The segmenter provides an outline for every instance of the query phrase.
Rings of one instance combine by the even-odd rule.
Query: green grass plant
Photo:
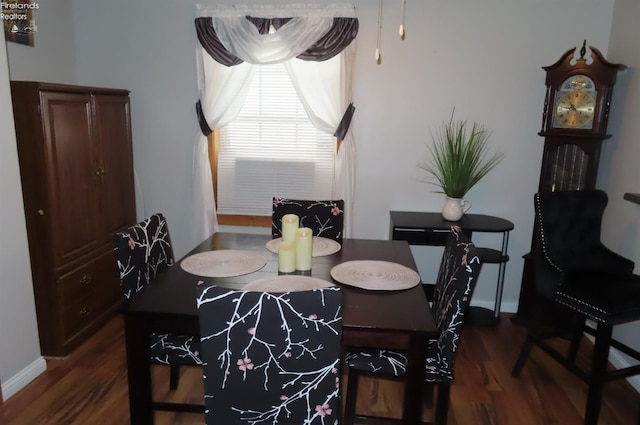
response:
[[[453,111],[450,120],[442,124],[435,132],[431,132],[432,144],[427,146],[431,156],[425,161],[417,165],[436,179],[427,180],[433,184],[439,186],[448,197],[455,198],[461,198],[503,159],[504,153],[490,153],[488,142],[491,132],[482,125],[475,122],[469,127],[466,121],[455,121]]]

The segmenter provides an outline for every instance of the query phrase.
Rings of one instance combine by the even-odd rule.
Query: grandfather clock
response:
[[[602,141],[611,136],[606,133],[613,89],[618,71],[624,70],[626,66],[608,62],[596,48],[589,46],[591,53],[591,61],[584,57],[587,52],[585,40],[580,50],[580,58],[575,58],[575,47],[566,51],[557,62],[552,65],[543,67],[546,72],[546,94],[542,119],[542,130],[538,134],[544,138],[544,146],[539,186],[539,192],[591,189],[595,188]],[[525,323],[533,318],[534,311],[537,307],[535,303],[535,263],[537,244],[535,231],[530,252],[524,256],[524,266],[518,310],[514,319]],[[551,320],[562,313],[549,305]]]

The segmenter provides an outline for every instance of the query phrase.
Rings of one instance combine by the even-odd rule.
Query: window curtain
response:
[[[342,140],[336,159],[332,198],[345,200],[345,236],[350,236],[353,205],[356,148],[350,124],[354,109],[352,102],[352,72],[355,56],[355,37],[359,28],[353,5],[324,5],[294,4],[290,5],[229,6],[213,5],[198,5],[196,21],[199,99],[196,108],[200,129],[194,148],[194,211],[193,215],[196,238],[204,239],[218,229],[208,153],[207,137],[213,129],[227,124],[237,116],[243,104],[256,66],[284,62],[294,86],[311,121],[318,129],[334,135]],[[276,28],[275,34],[268,33],[270,23]]]

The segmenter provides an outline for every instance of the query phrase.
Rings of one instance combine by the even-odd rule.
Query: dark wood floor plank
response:
[[[452,387],[449,425],[582,425],[586,395],[586,385],[538,349],[534,349],[532,356],[519,378],[511,377],[511,370],[525,336],[524,329],[510,321],[505,314],[497,327],[468,327],[464,329],[456,365],[456,378]],[[47,371],[0,406],[0,425],[122,425],[129,424],[127,380],[122,317],[116,317],[65,359],[47,360]],[[640,416],[640,395],[625,381],[616,381],[606,385],[600,425],[636,425]],[[357,407],[359,412],[399,417],[402,403],[402,386],[397,383],[363,378]],[[203,391],[201,369],[196,367],[182,367],[179,389],[169,392],[167,368],[155,367],[152,372],[155,399],[201,403]],[[204,425],[204,415],[180,413],[161,412],[156,414],[156,425]],[[587,366],[593,346],[585,339],[578,356],[579,365]],[[565,341],[558,341],[556,346],[565,347]],[[425,408],[425,419],[432,412]]]

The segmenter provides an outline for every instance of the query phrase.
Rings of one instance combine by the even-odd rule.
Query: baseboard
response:
[[[610,349],[609,361],[616,369],[620,369],[632,366],[622,354],[614,348]],[[517,312],[518,302],[503,302],[501,305],[501,313],[513,313]],[[477,307],[481,307],[493,310],[494,308],[494,302],[482,300],[474,301],[472,300],[471,305]],[[640,375],[636,375],[626,379],[634,389],[640,394]],[[594,341],[593,336],[586,334],[587,338],[593,343]],[[595,323],[592,322],[588,322],[591,326],[595,328]]]
[[[38,357],[37,359],[18,373],[2,383],[2,392],[4,400],[5,401],[11,397],[41,374],[46,371],[47,365],[45,359],[42,357]]]
[[[609,361],[616,369],[620,369],[632,366],[615,348],[611,348],[610,352]],[[640,394],[640,375],[636,375],[631,377],[627,378],[627,380],[634,389]]]
[[[501,313],[517,313],[518,302],[516,301],[511,302],[507,301],[508,302],[502,302],[500,306]],[[486,308],[493,311],[495,307],[495,300],[472,300],[471,306],[476,307],[481,307]]]
[[[614,348],[610,348],[609,357],[609,361],[613,367],[617,369],[621,369],[632,366],[623,355],[623,354]],[[626,378],[632,387],[640,394],[640,375],[637,375]],[[584,334],[593,344],[595,340],[593,336],[589,334]],[[595,328],[596,324],[590,321],[586,322],[592,327]]]

